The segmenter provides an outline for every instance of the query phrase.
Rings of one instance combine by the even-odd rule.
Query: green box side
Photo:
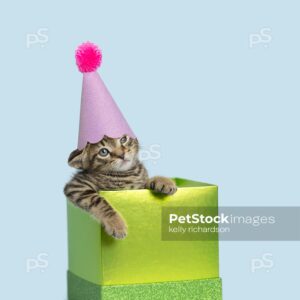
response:
[[[195,300],[222,300],[222,283],[220,278],[216,278],[190,281],[182,281],[158,283],[109,286],[102,286],[91,283],[69,272],[68,273],[68,300],[86,300],[84,299],[93,300],[141,300],[139,299],[148,300],[158,299],[171,300],[180,300],[184,299]]]
[[[101,250],[101,237],[102,231],[100,225],[87,213],[76,207],[69,201],[67,201],[68,227],[68,258],[69,270],[73,271],[75,274],[90,281],[95,283],[102,282]]]
[[[179,179],[175,179],[179,188],[175,195],[169,196],[155,195],[147,190],[110,191],[101,193],[124,218],[128,225],[128,237],[123,240],[116,240],[106,235],[97,222],[84,212],[69,203],[68,208],[69,238],[69,270],[80,277],[96,284],[112,285],[189,280],[193,280],[219,277],[218,242],[190,241],[161,241],[161,208],[165,206],[218,206],[217,186]]]

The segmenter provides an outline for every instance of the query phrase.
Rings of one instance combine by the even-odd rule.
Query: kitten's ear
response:
[[[135,138],[133,140],[136,145],[139,151],[140,148],[140,145],[138,140],[139,139]]]
[[[72,168],[82,169],[82,156],[83,150],[79,150],[77,149],[73,151],[72,151],[70,155],[69,154],[68,162],[69,166],[74,167]]]
[[[88,154],[90,145],[89,143],[84,149],[80,150],[77,149],[71,152],[71,153],[69,156],[68,162],[69,166],[70,166],[77,169],[84,169],[88,168],[89,162]]]

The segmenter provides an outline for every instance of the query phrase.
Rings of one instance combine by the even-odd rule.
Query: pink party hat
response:
[[[104,135],[113,138],[119,138],[126,134],[134,139],[135,136],[114,100],[97,72],[97,68],[101,65],[102,59],[102,54],[99,48],[95,45],[89,42],[86,42],[79,46],[75,53],[76,61],[79,71],[83,73],[83,80],[81,101],[80,120],[78,147],[79,150],[83,149],[87,143],[96,143],[103,139]]]

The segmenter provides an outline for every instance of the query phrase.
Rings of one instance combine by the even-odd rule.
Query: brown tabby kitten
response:
[[[99,195],[99,191],[106,190],[141,189],[147,188],[153,191],[169,195],[174,194],[177,189],[175,184],[171,179],[163,177],[154,177],[149,180],[147,171],[138,158],[139,145],[137,140],[124,135],[121,139],[116,139],[110,138],[105,136],[101,141],[95,144],[87,144],[83,150],[74,150],[70,155],[68,162],[70,166],[81,170],[65,185],[64,192],[67,198],[77,206],[87,211],[103,225],[107,233],[118,239],[126,238],[127,233],[127,227],[125,222],[121,217],[104,198]]]

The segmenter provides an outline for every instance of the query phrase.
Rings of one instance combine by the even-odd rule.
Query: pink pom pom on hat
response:
[[[76,63],[78,67],[79,71],[83,73],[83,80],[81,100],[80,121],[78,143],[78,149],[80,150],[84,148],[88,142],[91,143],[96,143],[102,140],[105,135],[112,138],[119,138],[126,134],[134,139],[136,137],[121,112],[98,73],[95,71],[100,67],[102,60],[102,54],[99,48],[94,44],[90,42],[86,42],[78,47],[75,53]]]
[[[90,42],[85,42],[87,43],[84,43],[78,47],[75,53],[76,63],[80,72],[84,73],[88,72],[92,72],[96,71],[101,64],[102,60],[102,54],[100,49],[94,44]]]

